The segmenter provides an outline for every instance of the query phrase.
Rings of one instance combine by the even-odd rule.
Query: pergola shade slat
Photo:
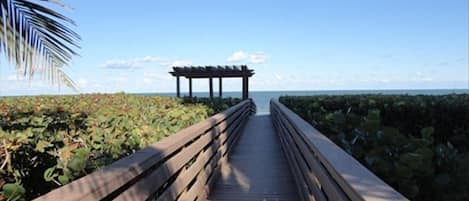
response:
[[[216,66],[218,67],[208,66],[204,67],[200,66],[196,66],[186,67],[188,66],[180,67],[173,67],[173,71],[169,73],[174,76],[182,76],[187,78],[191,77],[194,78],[198,78],[221,77],[242,77],[246,76],[250,77],[254,74],[254,70],[246,68],[248,67],[244,65],[242,66]]]

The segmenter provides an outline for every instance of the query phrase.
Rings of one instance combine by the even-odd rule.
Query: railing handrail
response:
[[[223,161],[237,138],[240,131],[255,108],[253,101],[249,99],[243,101],[236,105],[203,121],[184,129],[149,146],[117,161],[105,167],[35,199],[36,201],[55,200],[67,201],[90,200],[136,200],[147,199],[156,193],[162,196],[162,200],[177,196],[181,196],[181,192],[187,192],[185,196],[199,196],[203,195],[215,174],[217,169]],[[160,188],[170,188],[169,192],[155,192]],[[188,185],[196,186],[192,182],[199,183],[195,188]],[[167,183],[171,179],[175,184]],[[188,174],[193,177],[188,178]]]
[[[277,131],[281,138],[282,145],[286,154],[297,180],[301,179],[304,181],[296,181],[304,200],[343,200],[364,201],[405,201],[409,200],[395,190],[371,172],[355,159],[335,144],[329,139],[300,117],[277,100],[272,99],[270,107],[272,118]],[[311,174],[305,173],[308,168],[318,171],[325,171],[323,172],[317,172],[311,171]],[[295,156],[295,154],[304,157]]]

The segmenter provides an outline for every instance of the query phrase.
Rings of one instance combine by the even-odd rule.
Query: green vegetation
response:
[[[213,109],[200,104],[188,104],[184,105],[180,99],[160,97],[149,97],[120,94],[110,95],[95,94],[91,95],[61,96],[17,97],[0,98],[0,200],[21,200],[34,198],[113,162],[190,125],[203,120],[213,113]]]
[[[435,96],[381,95],[316,96],[302,97],[281,97],[280,101],[331,139],[373,172],[404,195],[412,200],[458,201],[469,200],[469,94],[453,95]]]
[[[183,100],[184,104],[190,104],[199,103],[205,105],[213,110],[213,113],[218,113],[223,111],[241,102],[242,100],[243,99],[230,97],[224,98],[216,97],[211,100],[210,98],[204,97],[198,98],[200,97],[192,97],[194,98],[188,97],[184,97]]]

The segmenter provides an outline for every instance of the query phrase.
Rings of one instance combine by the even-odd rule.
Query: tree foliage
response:
[[[63,66],[70,64],[72,57],[77,54],[76,49],[79,48],[78,43],[80,36],[67,26],[76,24],[71,19],[43,5],[44,3],[37,3],[26,0],[0,0],[0,53],[4,55],[7,61],[11,64],[15,66],[17,73],[31,80],[36,73],[41,73],[41,78],[48,81],[52,84],[63,84],[76,90],[76,85],[68,75],[63,71]],[[63,7],[65,6],[58,0],[40,0],[42,1],[57,4]]]

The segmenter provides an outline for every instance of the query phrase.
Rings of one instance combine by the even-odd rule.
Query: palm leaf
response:
[[[66,25],[75,25],[71,19],[55,11],[40,4],[25,0],[0,0],[0,53],[6,56],[7,61],[15,67],[18,73],[31,80],[36,73],[42,73],[42,78],[53,84],[63,84],[76,90],[77,88],[73,81],[63,70],[63,66],[70,64],[73,56],[78,55],[75,49],[80,48],[77,44],[81,37]],[[50,1],[61,6],[65,6],[58,0],[40,0],[43,1]]]

